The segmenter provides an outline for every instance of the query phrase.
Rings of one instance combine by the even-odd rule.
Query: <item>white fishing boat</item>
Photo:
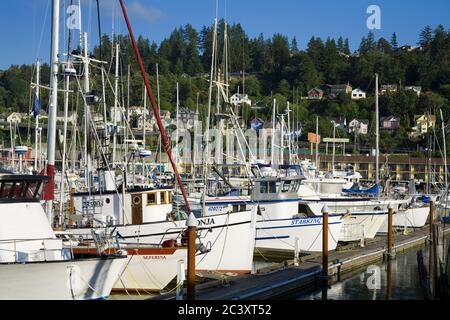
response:
[[[233,189],[226,191],[222,194],[214,196],[210,195],[205,197],[205,211],[208,216],[225,213],[240,208],[259,207],[256,225],[256,241],[255,246],[262,249],[283,250],[295,250],[296,244],[301,251],[318,252],[322,250],[322,216],[307,215],[299,211],[299,200],[297,193],[302,177],[297,166],[280,166],[279,170],[268,167],[261,167],[261,176],[253,180],[254,185],[249,196],[247,189]],[[331,215],[329,219],[329,250],[335,250],[341,227],[341,215]],[[200,193],[190,194],[189,198],[194,207],[200,208],[203,202],[203,198]]]
[[[43,184],[48,181],[48,177],[27,175],[12,175],[2,174],[0,178],[0,204],[2,215],[2,222],[0,226],[0,300],[76,300],[99,299],[108,297],[126,260],[125,255],[115,256],[94,257],[87,259],[73,259],[70,249],[64,248],[62,240],[57,238],[48,221],[40,202],[40,198]]]
[[[72,235],[81,236],[86,240],[92,240],[88,225],[100,227],[106,223],[115,227],[121,238],[121,242],[131,246],[136,245],[149,245],[148,249],[155,245],[162,245],[165,241],[177,240],[186,228],[187,216],[181,211],[173,211],[172,206],[172,189],[149,189],[139,190],[128,190],[123,198],[123,191],[105,193],[95,192],[90,194],[74,194],[76,214],[74,220],[78,222],[77,227],[65,230]],[[206,216],[198,216],[198,255],[196,265],[196,271],[208,271],[250,273],[252,268],[255,233],[256,207],[252,211],[242,207],[226,213]]]

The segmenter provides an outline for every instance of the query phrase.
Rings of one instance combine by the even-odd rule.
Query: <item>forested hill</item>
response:
[[[307,126],[315,114],[325,117],[356,117],[373,120],[374,72],[379,74],[380,84],[396,84],[400,86],[422,86],[422,93],[420,97],[411,92],[400,90],[395,94],[384,95],[380,101],[380,116],[396,115],[401,117],[401,125],[404,130],[411,126],[414,115],[429,111],[435,114],[441,107],[446,117],[450,117],[450,32],[440,25],[433,28],[428,26],[418,32],[418,44],[401,45],[401,36],[394,33],[390,39],[376,39],[372,32],[363,38],[358,50],[351,52],[348,39],[323,39],[316,37],[310,39],[305,50],[299,50],[296,38],[290,39],[278,33],[266,39],[262,35],[251,39],[239,24],[228,26],[229,47],[229,64],[232,77],[230,92],[243,91],[242,74],[245,70],[245,91],[253,101],[268,108],[258,110],[258,116],[266,119],[270,117],[271,98],[275,96],[283,108],[286,101],[292,102],[294,111]],[[198,92],[201,107],[206,105],[208,86],[205,76],[210,71],[212,43],[212,25],[196,31],[190,24],[174,30],[159,46],[139,36],[138,44],[153,85],[155,87],[155,64],[159,66],[161,97],[161,108],[173,110],[175,103],[175,83],[180,81],[180,96],[182,104],[195,109]],[[27,111],[30,105],[29,89],[33,66],[13,66],[0,73],[0,111]],[[360,88],[368,93],[368,99],[356,101],[340,96],[336,99],[311,102],[300,99],[313,87],[323,88],[324,84],[348,84],[355,88]],[[142,103],[142,85],[128,36],[119,36],[122,50],[122,83],[126,86],[127,65],[131,63],[131,80],[130,105]],[[111,39],[104,34],[101,43],[102,58],[99,45],[93,51],[94,56],[110,62],[112,55]],[[218,51],[222,56],[224,27],[223,21],[219,24]],[[48,83],[49,67],[44,65],[42,83]],[[245,112],[247,118],[252,117],[255,111],[248,108]],[[109,68],[112,82],[114,69],[113,62]],[[42,104],[46,107],[47,101],[43,92]],[[93,85],[99,87],[94,75]]]

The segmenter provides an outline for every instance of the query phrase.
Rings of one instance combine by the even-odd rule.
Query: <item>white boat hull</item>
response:
[[[343,216],[343,226],[340,233],[339,237],[339,241],[349,242],[352,241],[358,241],[362,238],[369,239],[373,239],[380,230],[383,225],[387,220],[388,214],[384,211],[380,212],[362,213],[354,213],[348,216]]]
[[[418,228],[423,227],[427,222],[430,210],[428,206],[425,207],[411,208],[398,212],[393,215],[393,225],[394,227]],[[380,232],[388,232],[388,221],[386,220],[382,227]]]
[[[255,241],[255,220],[256,212],[253,210],[234,213],[217,215],[206,217],[198,218],[198,234],[197,243],[205,246],[209,251],[196,257],[196,270],[201,271],[235,272],[244,273],[250,273],[252,269],[254,245]],[[168,221],[147,223],[136,225],[117,226],[116,230],[119,232],[123,239],[123,243],[130,245],[135,244],[160,244],[167,240],[179,239],[181,234],[186,228],[186,220],[180,220],[178,221]],[[74,229],[66,231],[74,235],[82,235],[87,239],[91,239],[90,229]]]
[[[120,258],[99,259],[101,258],[66,261],[42,262],[0,264],[0,300],[86,300],[107,298],[109,296],[120,270],[124,265],[126,261],[126,257]]]
[[[296,240],[298,238],[300,251],[314,252],[318,252],[322,251],[322,237],[323,221],[322,217],[316,217],[312,218],[298,218],[257,221],[256,238],[256,248],[279,250],[295,250]],[[342,225],[341,216],[329,216],[328,250],[335,250],[337,245],[338,239]]]

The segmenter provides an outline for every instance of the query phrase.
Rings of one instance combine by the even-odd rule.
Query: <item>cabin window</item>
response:
[[[283,192],[284,193],[289,191],[291,183],[291,181],[284,181],[284,182],[282,186],[281,192]]]
[[[42,183],[41,181],[21,181],[0,181],[0,199],[11,199],[32,200],[39,199]]]
[[[239,212],[239,205],[233,205],[233,213]]]
[[[171,204],[172,202],[172,192],[170,191],[167,192],[169,196],[169,202],[167,203]]]
[[[246,211],[246,205],[240,205],[240,209],[241,213],[242,211]]]
[[[290,186],[290,192],[297,192],[298,190],[299,182],[297,181],[292,181],[291,185]]]
[[[260,185],[260,193],[263,194],[268,192],[268,187],[267,182],[261,182]]]
[[[276,182],[269,182],[269,193],[277,193],[277,186]]]
[[[147,206],[154,205],[156,205],[157,204],[156,193],[147,193]]]
[[[161,204],[166,204],[168,203],[168,199],[167,194],[166,192],[161,192],[160,194]]]

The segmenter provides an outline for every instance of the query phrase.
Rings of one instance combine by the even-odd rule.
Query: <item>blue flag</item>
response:
[[[39,115],[40,109],[40,101],[37,95],[38,94],[35,94],[33,110],[34,117],[37,117]]]

